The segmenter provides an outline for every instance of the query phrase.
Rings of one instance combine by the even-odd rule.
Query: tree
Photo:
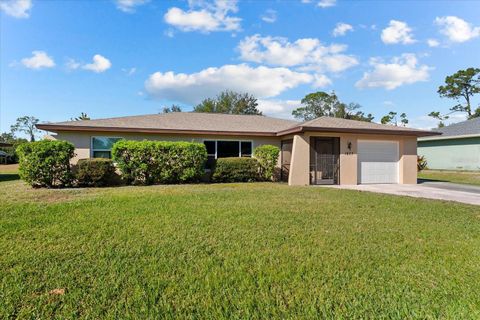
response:
[[[79,117],[71,118],[72,121],[77,121],[90,120],[90,118],[86,113],[82,112],[81,113]]]
[[[396,126],[398,126],[397,112],[391,111],[389,113],[381,118],[381,123],[384,124],[392,124]],[[400,123],[404,126],[405,126],[410,122],[408,121],[406,113],[402,113],[399,117],[400,119]]]
[[[22,132],[26,134],[30,137],[30,142],[34,142],[35,140],[35,134],[39,132],[40,131],[36,128],[36,124],[38,124],[39,120],[33,116],[24,116],[17,118],[17,119],[15,124],[11,126],[11,130],[14,135],[17,132]]]
[[[258,115],[262,115],[262,112],[257,108],[258,106],[257,99],[253,96],[247,93],[243,93],[243,94],[227,90],[222,92],[215,98],[209,98],[205,99],[193,109],[194,112],[205,112],[216,113],[235,114]]]
[[[361,121],[369,122],[373,121],[374,117],[373,115],[369,113],[370,114],[365,115],[365,113],[361,111],[357,110],[362,108],[361,104],[355,103],[351,103],[347,104],[341,103],[335,113],[335,117],[354,120]]]
[[[317,92],[308,94],[301,100],[302,106],[292,111],[292,115],[296,118],[304,121],[308,121],[322,116],[333,117],[348,119],[371,122],[374,118],[371,114],[366,115],[360,111],[361,105],[354,103],[345,104],[340,102],[338,98],[334,92],[329,94],[325,92]]]
[[[400,121],[404,127],[409,123],[409,119],[408,121],[406,113],[402,113],[400,116]]]
[[[172,105],[171,107],[163,107],[162,112],[163,113],[181,112],[182,112],[181,107],[177,105],[173,104]]]
[[[386,124],[393,123],[394,118],[395,120],[395,126],[396,124],[396,117],[397,113],[392,111],[389,112],[389,113],[381,118],[381,124]]]
[[[439,112],[433,111],[427,115],[435,119],[439,120],[438,127],[439,128],[441,128],[445,126],[444,120],[446,120],[450,117],[447,115],[443,115]]]
[[[451,108],[450,109],[451,113],[456,112],[463,112],[467,113],[469,119],[480,117],[480,106],[472,111],[471,101],[474,95],[480,92],[480,68],[468,68],[465,70],[460,70],[453,74],[445,78],[445,85],[440,86],[437,91],[440,97],[444,97],[454,99],[459,103]],[[460,102],[464,99],[464,103]]]
[[[12,133],[5,132],[0,134],[0,142],[9,143],[13,143],[15,141],[15,137],[13,133]]]

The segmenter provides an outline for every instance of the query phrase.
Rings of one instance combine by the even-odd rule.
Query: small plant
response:
[[[227,183],[234,182],[252,182],[261,180],[259,173],[259,164],[257,160],[253,158],[221,158],[217,159],[212,178],[212,182],[223,182]]]
[[[417,171],[419,172],[425,169],[427,169],[427,163],[428,165],[426,158],[423,156],[417,156]]]
[[[280,150],[278,147],[271,145],[264,145],[257,147],[254,151],[254,156],[258,161],[260,172],[260,176],[265,180],[270,181],[274,180],[275,176],[275,169],[277,165],[280,152]]]
[[[112,160],[108,159],[94,158],[96,159],[80,159],[74,168],[75,177],[78,186],[85,187],[100,187],[112,185],[117,184],[119,179],[115,173],[115,168],[113,164]]]
[[[24,143],[17,148],[19,159],[19,172],[22,179],[34,187],[62,187],[71,185],[72,180],[72,176],[70,164],[70,160],[74,155],[74,145],[68,142],[64,141],[41,140],[43,141]]]

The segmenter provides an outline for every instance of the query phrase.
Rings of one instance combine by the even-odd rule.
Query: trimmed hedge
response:
[[[212,177],[212,182],[252,182],[260,180],[259,169],[259,165],[257,160],[253,158],[220,158],[217,159]]]
[[[278,147],[271,145],[263,145],[258,147],[254,151],[254,157],[258,160],[260,171],[260,175],[264,180],[271,181],[275,179],[275,169],[277,165],[280,152],[280,150]]]
[[[157,184],[182,183],[194,181],[198,181],[204,173],[204,165],[207,158],[207,152],[204,144],[200,143],[182,142],[148,141],[134,141],[120,140],[113,145],[112,152],[113,158],[121,172],[125,181],[130,184]]]
[[[115,168],[112,160],[108,159],[98,158],[92,159],[80,159],[75,166],[73,172],[74,170],[76,181],[78,186],[85,187],[100,187],[118,184],[119,180],[115,172]]]
[[[63,141],[42,140],[42,141],[33,142],[21,144],[17,149],[19,157],[19,167],[20,177],[29,184],[34,187],[62,187],[71,185],[73,177],[70,166],[70,160],[74,155],[74,148],[73,144]]]

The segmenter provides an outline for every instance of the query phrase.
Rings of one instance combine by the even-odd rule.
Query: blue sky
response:
[[[260,107],[268,116],[289,117],[301,98],[310,92],[334,90],[343,102],[360,102],[364,111],[374,113],[376,122],[389,111],[406,112],[413,127],[428,128],[436,124],[425,115],[434,110],[447,111],[455,102],[440,98],[435,91],[447,75],[468,67],[480,67],[480,1],[465,2],[457,1],[335,1],[331,0],[291,1],[182,1],[127,0],[81,1],[0,0],[0,131],[7,131],[16,118],[23,115],[33,115],[45,122],[64,121],[85,112],[93,118],[156,113],[166,105],[181,104],[187,112],[196,103],[227,88],[253,94],[259,99]],[[456,115],[452,120],[459,121],[464,116]]]

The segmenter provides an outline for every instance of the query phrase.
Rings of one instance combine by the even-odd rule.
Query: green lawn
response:
[[[314,187],[289,187],[283,184],[228,184],[107,188],[103,189],[35,190],[28,188],[19,181],[0,182],[0,318],[90,318],[178,318],[201,319],[231,318],[242,319],[354,318],[373,319],[408,319],[417,318],[472,319],[480,317],[480,207],[437,201]]]
[[[480,172],[464,171],[451,171],[429,170],[423,170],[418,175],[419,178],[432,180],[452,182],[453,183],[465,184],[476,185],[480,185]]]

